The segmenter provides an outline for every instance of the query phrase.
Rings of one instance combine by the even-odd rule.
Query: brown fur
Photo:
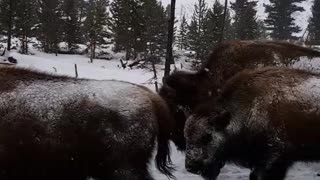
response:
[[[208,73],[207,77],[212,78],[210,83],[214,83],[215,88],[218,89],[222,88],[225,82],[234,75],[239,72],[245,69],[253,69],[259,66],[274,66],[280,64],[288,64],[292,60],[305,56],[310,57],[320,57],[320,53],[319,51],[297,45],[292,43],[277,41],[228,41],[230,42],[225,42],[219,45],[213,50],[208,59],[199,72],[200,74],[204,74]]]
[[[290,87],[295,86],[297,82],[300,82],[310,77],[315,76],[319,74],[297,69],[280,68],[272,67],[264,67],[266,68],[252,70],[250,69],[246,69],[237,74],[226,82],[219,97],[221,100],[231,98],[235,88],[246,88],[247,91],[251,92],[247,94],[253,98],[262,93],[262,92],[267,93],[269,90],[271,85],[278,84],[283,84]],[[285,77],[292,77],[290,78],[283,78]]]
[[[123,180],[127,179],[142,180],[151,180],[152,178],[147,170],[147,166],[151,158],[156,138],[158,143],[156,162],[158,169],[169,177],[175,178],[170,174],[173,170],[170,158],[169,140],[173,138],[174,122],[171,118],[168,107],[161,97],[148,89],[142,86],[125,82],[113,81],[99,81],[84,79],[76,79],[65,76],[55,76],[48,74],[20,68],[0,67],[0,95],[9,94],[18,90],[26,91],[35,84],[43,86],[50,85],[50,87],[61,86],[65,84],[72,84],[79,87],[85,82],[110,83],[121,83],[132,88],[136,97],[147,100],[143,106],[133,110],[132,119],[126,119],[119,110],[109,109],[88,98],[91,94],[76,94],[76,98],[61,102],[57,99],[57,106],[62,110],[60,119],[53,119],[50,115],[53,111],[43,106],[41,110],[47,112],[42,116],[28,103],[34,101],[33,97],[42,92],[33,92],[22,98],[12,96],[8,97],[9,101],[1,99],[0,110],[0,178],[11,180],[24,178],[29,179],[85,179],[89,176],[101,179],[108,179]],[[129,147],[122,147],[113,139],[105,139],[113,136],[104,130],[111,128],[113,132],[123,133],[137,131],[135,135],[126,141]],[[128,129],[132,123],[138,126],[143,131]],[[133,109],[124,109],[130,113]],[[60,92],[54,91],[58,97]],[[120,99],[114,103],[122,103]],[[40,99],[43,104],[46,99]],[[92,97],[98,96],[93,92]],[[124,90],[130,92],[130,88]],[[150,134],[140,134],[145,132]]]
[[[232,77],[225,85],[219,97],[211,99],[196,108],[195,112],[186,123],[185,132],[187,140],[187,156],[186,165],[189,171],[196,173],[200,173],[208,179],[214,179],[218,176],[220,169],[225,162],[231,162],[252,169],[250,179],[256,179],[267,180],[272,179],[283,180],[289,167],[296,161],[302,161],[307,162],[320,160],[320,145],[319,141],[320,135],[320,106],[318,101],[320,98],[320,74],[312,73],[300,70],[281,68],[269,67],[255,70],[245,70]]]
[[[166,101],[169,105],[172,114],[179,119],[175,118],[180,128],[176,133],[182,133],[181,126],[182,128],[187,117],[183,113],[180,107],[185,111],[192,112],[195,106],[209,98],[218,97],[221,90],[227,81],[237,73],[245,69],[254,69],[260,66],[273,66],[279,63],[288,63],[292,60],[301,56],[316,57],[320,57],[320,52],[312,49],[303,47],[298,45],[286,42],[270,41],[230,41],[219,44],[215,47],[207,60],[199,71],[195,72],[176,71],[167,78],[166,77],[164,86],[160,90],[160,94]],[[183,143],[177,146],[184,147]],[[183,142],[182,138],[179,142]]]
[[[37,80],[44,81],[53,81],[66,80],[70,80],[73,78],[66,76],[50,76],[49,74],[41,72],[35,71],[31,71],[27,69],[3,66],[1,67],[0,68],[0,83],[1,81],[0,91],[2,92],[14,90],[16,86],[20,83],[24,83],[24,84],[28,83],[32,83],[32,82]]]

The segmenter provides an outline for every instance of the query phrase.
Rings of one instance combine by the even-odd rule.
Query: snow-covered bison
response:
[[[171,74],[165,81],[165,83],[161,89],[159,94],[163,97],[170,107],[172,113],[177,123],[176,135],[180,137],[178,144],[178,148],[183,150],[185,146],[183,135],[183,130],[186,119],[185,112],[190,113],[193,111],[195,106],[211,97],[218,97],[219,93],[227,81],[237,73],[245,69],[254,69],[260,66],[273,66],[280,63],[285,64],[292,61],[297,58],[306,56],[311,57],[320,57],[320,52],[315,50],[287,42],[267,41],[230,41],[219,44],[214,48],[206,62],[203,65],[201,69],[196,72],[178,71]]]
[[[201,174],[205,179],[212,180],[216,179],[222,166],[227,162],[230,162],[253,169],[250,175],[250,180],[280,180],[284,179],[288,169],[295,161],[320,161],[320,75],[314,74],[301,70],[274,68],[264,68],[260,70],[246,70],[241,72],[227,82],[218,99],[210,101],[198,106],[192,115],[188,118],[185,128],[185,134],[187,143],[186,154],[186,169],[191,172]]]
[[[156,164],[161,172],[171,177],[170,155],[168,143],[173,125],[166,105],[160,96],[141,86],[119,81],[105,81],[78,79],[61,76],[56,76],[24,69],[1,67],[0,72],[0,179],[9,180],[27,179],[42,180],[72,179],[85,180],[88,176],[96,179],[129,180],[148,180],[152,179],[148,171],[147,167],[153,151],[156,139],[158,144],[156,159]]]

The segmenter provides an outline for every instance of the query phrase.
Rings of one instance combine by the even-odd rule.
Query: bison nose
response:
[[[185,166],[187,171],[194,174],[201,174],[202,168],[202,164],[200,162],[196,162],[186,161],[186,165]]]

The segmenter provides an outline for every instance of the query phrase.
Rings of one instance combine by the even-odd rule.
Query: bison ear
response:
[[[210,124],[214,126],[216,129],[221,130],[225,129],[230,123],[231,117],[231,113],[225,110],[223,110],[223,111],[211,118],[210,119]]]

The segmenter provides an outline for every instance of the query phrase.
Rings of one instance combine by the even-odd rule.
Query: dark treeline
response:
[[[21,42],[21,53],[28,54],[28,37],[35,37],[41,42],[43,51],[49,53],[54,53],[58,51],[58,44],[65,41],[71,54],[78,44],[87,44],[89,51],[95,52],[95,48],[99,45],[109,43],[110,38],[115,45],[114,52],[125,51],[127,59],[136,58],[141,55],[163,55],[165,51],[167,33],[168,13],[166,9],[156,0],[114,0],[110,2],[107,0],[0,0],[0,26],[2,30],[2,35],[7,35],[9,39],[14,36],[19,38]],[[9,51],[11,45],[8,43]],[[92,53],[94,59],[95,53]]]
[[[107,31],[104,30],[104,26],[107,25],[107,20],[108,16],[107,12],[108,0],[91,0],[87,1],[81,0],[0,0],[0,26],[2,30],[1,33],[8,36],[8,48],[10,51],[10,39],[12,36],[20,38],[21,44],[21,53],[28,54],[28,37],[36,37],[41,42],[43,51],[48,53],[57,52],[59,42],[67,42],[70,52],[77,44],[90,42],[94,45],[103,40],[101,37],[107,36]]]
[[[58,44],[65,41],[71,54],[78,44],[88,44],[88,52],[95,52],[96,47],[103,44],[114,44],[114,52],[126,52],[126,59],[138,59],[152,56],[165,57],[167,40],[167,33],[170,7],[164,7],[158,0],[30,0],[0,0],[0,22],[1,34],[8,36],[8,49],[10,49],[10,37],[18,37],[21,42],[20,53],[28,54],[28,38],[35,37],[41,42],[41,49],[48,53],[55,53],[59,51]],[[226,40],[237,39],[241,40],[262,39],[299,40],[295,35],[303,30],[294,23],[293,13],[305,11],[301,4],[305,0],[290,0],[284,1],[270,0],[270,4],[265,5],[266,19],[261,21],[257,16],[257,0],[237,0],[230,2],[224,23],[224,5],[223,1],[215,0],[210,6],[206,0],[197,0],[194,6],[194,11],[176,19],[176,26],[174,34],[175,44],[179,49],[195,51],[197,59],[205,59],[208,52],[222,37]],[[308,42],[319,42],[320,38],[319,28],[320,0],[315,0],[312,10],[313,16],[310,20],[308,31]],[[91,53],[94,59],[95,53]]]
[[[292,15],[297,12],[301,12],[305,9],[299,4],[306,0],[285,0],[287,1],[270,0],[270,4],[265,5],[265,12],[267,13],[267,17],[264,21],[257,18],[257,0],[239,0],[231,1],[230,6],[228,9],[227,18],[225,24],[223,21],[224,6],[222,2],[223,1],[215,0],[212,7],[209,6],[206,0],[197,0],[191,20],[191,22],[186,21],[184,15],[181,19],[181,23],[178,34],[178,47],[188,49],[195,50],[197,59],[205,59],[208,52],[219,40],[221,36],[223,23],[225,26],[225,30],[223,36],[225,40],[231,40],[235,39],[240,40],[266,39],[285,40],[295,40],[300,39],[293,34],[301,32],[301,28],[295,24],[295,20]],[[320,13],[320,9],[317,7],[314,7],[314,12],[316,8],[319,14]],[[320,2],[316,2],[320,0],[315,0],[315,5]],[[314,17],[313,22],[317,21]]]

